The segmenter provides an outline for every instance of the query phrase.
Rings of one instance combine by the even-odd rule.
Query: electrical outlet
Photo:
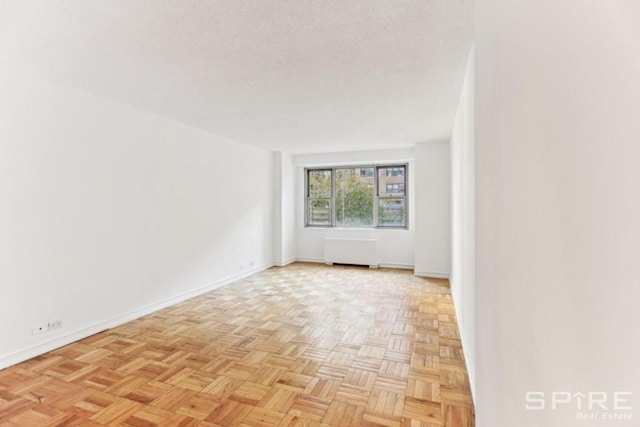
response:
[[[62,324],[62,320],[56,320],[48,323],[48,330],[52,330],[61,328],[63,323]]]
[[[32,335],[34,335],[42,333],[47,331],[48,329],[48,324],[42,324],[32,327]]]
[[[252,261],[250,261],[249,264],[249,266],[253,267],[254,266],[254,262]]]
[[[64,322],[60,319],[46,323],[37,325],[33,327],[32,328],[32,335],[34,335],[53,330],[61,328]]]

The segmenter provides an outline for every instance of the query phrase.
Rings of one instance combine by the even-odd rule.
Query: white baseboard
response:
[[[6,355],[0,355],[0,369],[4,369],[8,367],[64,346],[108,329],[114,328],[121,325],[146,315],[208,292],[222,287],[244,278],[260,272],[272,267],[272,263],[251,269],[243,272],[217,281],[208,285],[147,305],[135,310],[115,316],[105,320],[52,339],[17,351]]]
[[[378,265],[380,269],[381,268],[401,269],[412,270],[414,269],[414,265],[404,264],[393,264],[381,263]]]
[[[415,265],[405,264],[381,263],[376,266],[380,268],[387,268],[402,269],[413,270]],[[323,258],[296,258],[295,261],[299,262],[303,262],[318,263],[327,264]]]
[[[449,279],[450,275],[449,273],[437,272],[414,271],[414,275],[416,276],[430,278],[434,278]]]
[[[324,258],[296,258],[295,261],[300,262],[320,263],[323,263],[324,265],[325,261]]]
[[[279,267],[284,267],[292,263],[297,261],[297,259],[295,258],[291,258],[283,262],[274,262],[274,266]]]

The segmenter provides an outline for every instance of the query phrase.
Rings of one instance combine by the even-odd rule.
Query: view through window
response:
[[[306,213],[306,226],[342,227],[406,227],[406,165],[385,166],[341,167],[316,169],[307,169],[306,194],[307,198]]]

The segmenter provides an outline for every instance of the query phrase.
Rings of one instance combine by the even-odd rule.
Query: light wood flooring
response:
[[[416,278],[408,271],[295,263],[285,268],[274,268],[177,305],[85,339],[0,372],[0,426],[130,426],[134,427],[177,426],[474,426],[474,414],[456,320],[447,281]]]

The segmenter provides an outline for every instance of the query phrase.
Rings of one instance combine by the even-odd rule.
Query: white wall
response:
[[[324,262],[324,241],[326,237],[349,238],[378,239],[379,260],[380,266],[389,266],[403,268],[413,268],[414,258],[414,232],[415,210],[413,201],[415,194],[414,190],[415,176],[413,161],[413,149],[399,149],[397,150],[377,150],[357,152],[335,153],[328,153],[313,155],[293,155],[293,163],[296,167],[295,179],[296,189],[296,217],[297,259],[305,261]],[[387,162],[408,162],[408,188],[409,224],[408,229],[368,229],[346,228],[317,228],[304,226],[304,200],[305,196],[304,181],[304,166],[327,166],[353,164],[383,164]]]
[[[274,255],[274,264],[278,266],[283,266],[295,261],[296,255],[296,235],[295,218],[296,214],[295,203],[295,170],[293,166],[291,154],[284,152],[274,152]]]
[[[415,149],[415,201],[416,209],[415,232],[415,275],[448,278],[451,270],[451,175],[450,146],[449,141],[444,140],[416,144]]]
[[[638,260],[640,249],[640,5],[636,0],[528,0],[477,0],[475,5],[476,57],[476,171],[477,425],[481,427],[566,427],[584,425],[637,426],[640,415],[640,271]],[[609,392],[632,391],[633,420],[627,421],[599,420],[589,423],[577,419],[575,406],[561,405],[557,410],[525,411],[524,396],[527,391]]]
[[[292,157],[293,164],[297,166],[314,167],[320,167],[330,165],[360,165],[375,164],[383,162],[392,162],[396,163],[408,161],[414,159],[414,147],[403,147],[394,149],[355,151],[335,152],[308,154],[297,154]]]
[[[0,368],[189,296],[238,276],[270,266],[273,261],[273,210],[272,153],[238,144],[91,95],[47,83],[4,62],[0,68],[0,258]],[[31,329],[34,325],[62,318],[63,329],[32,336]]]
[[[451,244],[451,274],[450,279],[452,295],[456,311],[457,321],[461,336],[472,392],[475,396],[475,186],[474,103],[474,53],[473,48],[469,55],[468,64],[459,105],[454,122],[451,140]]]

